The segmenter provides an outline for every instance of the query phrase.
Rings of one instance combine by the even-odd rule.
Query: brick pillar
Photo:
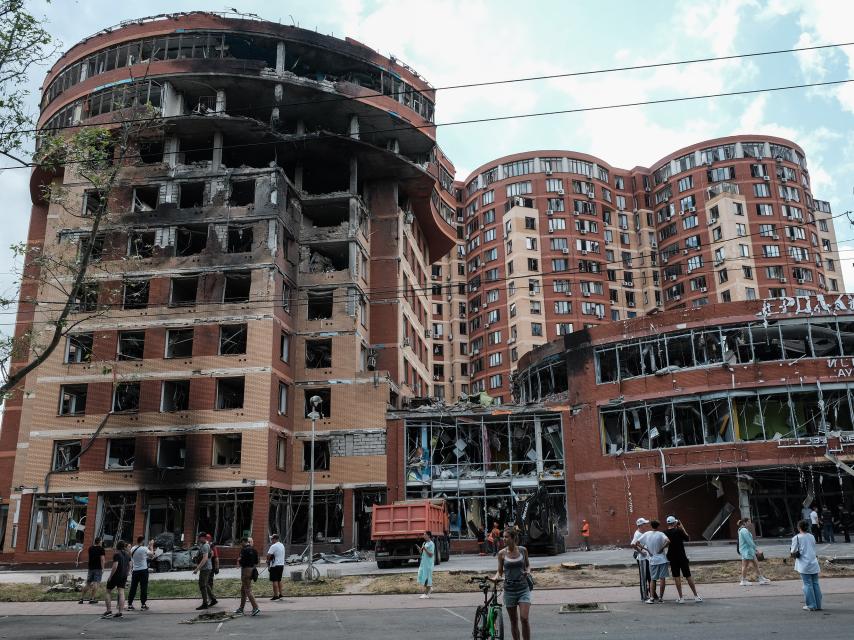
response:
[[[186,494],[184,524],[184,537],[183,546],[188,547],[195,541],[196,531],[197,509],[197,490],[188,489]]]
[[[343,520],[342,543],[345,550],[355,546],[354,500],[353,489],[343,489]]]
[[[32,493],[26,493],[21,496],[18,524],[16,545],[13,551],[17,554],[22,554],[26,552],[28,548],[34,496]]]
[[[143,509],[144,495],[144,491],[137,491],[134,514],[134,524],[132,536],[134,542],[138,536],[144,536],[146,532],[145,529],[145,517],[146,515]]]
[[[84,548],[87,548],[93,544],[96,533],[98,498],[98,492],[89,492],[86,513],[83,543]]]
[[[255,544],[255,548],[259,550],[266,549],[269,544],[269,498],[270,490],[269,486],[254,486],[254,499],[252,519],[252,535]]]

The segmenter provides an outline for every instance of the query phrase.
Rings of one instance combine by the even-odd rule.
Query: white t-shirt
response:
[[[650,565],[656,565],[668,563],[664,550],[669,541],[666,535],[662,531],[653,530],[645,533],[640,536],[639,541],[647,550],[650,556]]]
[[[148,570],[148,563],[149,551],[147,547],[143,545],[133,547],[131,555],[132,565],[132,571],[137,571]]]
[[[819,521],[819,515],[817,511],[814,510],[810,512],[810,521],[812,525],[818,525]]]
[[[640,539],[645,533],[637,529],[634,534],[631,542],[631,546],[634,546]],[[644,558],[648,559],[648,555],[645,550],[641,549],[638,553],[639,558]]]
[[[285,564],[285,547],[281,542],[277,542],[270,546],[267,552],[269,556],[273,556],[273,559],[269,566],[273,567],[284,566]]]

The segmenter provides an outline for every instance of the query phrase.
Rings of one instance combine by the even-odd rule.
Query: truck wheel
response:
[[[377,565],[378,569],[387,569],[392,567],[393,563],[390,561],[381,560],[377,560]]]
[[[444,546],[443,561],[448,561],[450,556],[450,541],[446,538],[444,542]]]
[[[442,560],[441,543],[442,542],[438,542],[435,546],[434,557],[434,565],[437,566],[441,565]]]

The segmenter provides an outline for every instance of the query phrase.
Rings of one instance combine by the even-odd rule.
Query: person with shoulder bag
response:
[[[252,583],[258,578],[257,566],[259,562],[258,552],[254,549],[252,538],[243,538],[241,542],[242,546],[238,562],[240,569],[241,589],[240,606],[234,611],[235,615],[244,615],[244,609],[247,599],[252,606],[252,616],[256,616],[261,613],[252,590],[253,586]]]
[[[801,575],[805,602],[803,609],[811,611],[822,611],[822,595],[819,583],[820,566],[816,554],[816,539],[810,532],[811,524],[806,520],[801,520],[798,524],[798,532],[791,540],[790,555],[795,561],[795,570]]]
[[[518,531],[509,528],[504,531],[503,535],[505,546],[498,554],[498,569],[492,580],[497,581],[503,578],[505,583],[503,599],[509,617],[512,636],[513,640],[520,640],[520,626],[522,640],[531,640],[530,623],[531,592],[535,586],[530,570],[529,556],[526,548],[518,545]]]
[[[756,544],[753,536],[748,527],[751,523],[750,518],[745,518],[738,521],[738,526],[737,549],[742,561],[741,576],[740,586],[748,586],[753,583],[748,581],[747,576],[748,567],[754,566],[758,579],[758,584],[763,585],[770,584],[771,581],[762,574],[758,564],[758,560],[764,560],[764,555],[756,548]]]

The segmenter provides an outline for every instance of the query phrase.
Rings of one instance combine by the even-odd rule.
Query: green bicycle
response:
[[[478,583],[479,589],[484,593],[484,604],[477,607],[472,636],[473,640],[503,640],[504,636],[503,621],[503,608],[498,598],[498,587],[500,580],[495,581],[487,577],[474,577],[469,580]]]

